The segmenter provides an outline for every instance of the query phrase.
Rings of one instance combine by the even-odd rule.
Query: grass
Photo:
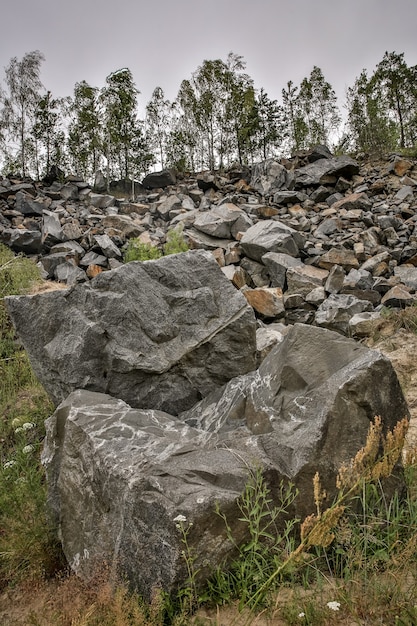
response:
[[[17,342],[4,306],[0,300],[0,587],[3,599],[9,598],[9,618],[5,619],[0,608],[0,623],[5,626],[28,624],[35,626],[114,626],[209,624],[246,624],[263,619],[272,625],[388,624],[410,626],[417,623],[417,479],[416,450],[408,450],[405,460],[406,491],[388,496],[385,482],[393,480],[403,448],[406,423],[401,421],[392,433],[383,434],[380,420],[376,418],[369,431],[367,442],[352,461],[339,469],[338,494],[330,508],[323,509],[324,495],[318,474],[314,478],[315,513],[302,522],[287,516],[296,495],[291,485],[281,485],[279,502],[272,503],[270,487],[259,468],[248,468],[247,484],[238,501],[240,522],[247,527],[247,539],[242,545],[235,540],[227,518],[220,509],[212,512],[223,517],[227,538],[236,546],[233,562],[221,563],[203,589],[196,587],[195,556],[190,549],[187,539],[189,529],[186,520],[177,520],[189,576],[175,597],[168,598],[156,590],[152,603],[144,603],[122,580],[111,584],[105,570],[87,584],[68,573],[46,512],[46,484],[40,459],[45,419],[53,410],[48,397],[33,375],[27,357]],[[2,296],[28,291],[39,278],[35,267],[29,260],[14,256],[6,249],[0,247],[0,292]]]

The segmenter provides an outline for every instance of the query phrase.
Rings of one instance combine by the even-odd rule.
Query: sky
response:
[[[0,63],[0,81],[4,80],[4,70],[12,57],[22,58],[27,51],[40,50],[45,56],[41,72],[42,83],[55,97],[72,96],[75,84],[83,80],[99,88],[103,86],[107,75],[120,68],[129,67],[140,92],[139,107],[143,112],[156,86],[161,86],[169,100],[175,99],[182,80],[191,78],[192,74],[205,59],[225,59],[230,51],[242,56],[246,62],[246,72],[253,78],[256,89],[263,87],[271,99],[281,100],[281,91],[290,79],[297,85],[309,74],[315,65],[321,68],[326,79],[336,91],[342,110],[346,90],[365,67],[371,73],[386,51],[404,52],[407,65],[417,65],[417,0],[129,0],[9,0],[1,8]]]

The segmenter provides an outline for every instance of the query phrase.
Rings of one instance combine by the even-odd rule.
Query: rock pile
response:
[[[349,157],[334,157],[321,146],[300,157],[282,163],[272,160],[254,166],[252,172],[247,168],[233,168],[225,175],[203,173],[195,177],[177,179],[173,170],[148,175],[141,186],[136,185],[136,201],[117,199],[111,195],[96,193],[84,182],[72,176],[64,183],[53,182],[50,186],[6,179],[0,180],[0,240],[19,252],[38,257],[44,277],[73,285],[120,265],[126,243],[132,237],[159,247],[165,242],[167,231],[180,226],[190,247],[211,251],[227,277],[242,291],[260,319],[268,323],[275,321],[308,323],[359,336],[366,331],[367,320],[377,317],[382,306],[405,307],[415,303],[417,283],[417,163],[395,156],[389,161],[361,166]]]
[[[278,504],[281,481],[294,483],[300,493],[289,514],[302,518],[315,510],[311,481],[317,470],[331,502],[340,465],[350,460],[364,444],[371,419],[380,414],[385,432],[410,414],[394,371],[387,358],[342,335],[357,334],[385,306],[407,306],[415,303],[417,286],[416,165],[399,157],[383,164],[360,166],[349,157],[334,157],[322,146],[291,162],[267,161],[252,168],[232,168],[226,177],[205,173],[193,178],[177,180],[172,170],[147,176],[134,202],[94,192],[84,182],[74,179],[47,187],[30,182],[0,180],[0,241],[36,258],[45,276],[67,284],[63,290],[6,299],[9,311],[36,372],[58,407],[47,423],[47,437],[43,456],[49,483],[49,501],[69,564],[85,579],[104,563],[124,575],[148,598],[157,585],[170,592],[183,584],[187,576],[176,517],[191,523],[187,540],[200,582],[233,551],[221,518],[214,513],[216,501],[226,515],[236,539],[244,538],[236,503],[252,466],[260,467],[269,483],[274,501]],[[180,225],[192,251],[151,261],[122,264],[123,248],[131,237],[162,247],[169,230]],[[399,468],[396,487],[403,487]]]

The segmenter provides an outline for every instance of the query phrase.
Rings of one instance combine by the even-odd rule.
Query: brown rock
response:
[[[256,312],[265,317],[272,318],[283,316],[285,312],[282,289],[278,288],[259,287],[254,289],[244,289],[243,293],[249,304],[253,307]]]

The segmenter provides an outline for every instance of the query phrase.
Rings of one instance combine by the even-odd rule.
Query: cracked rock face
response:
[[[235,376],[251,371],[255,368],[256,331],[253,311],[244,298],[225,277],[211,254],[205,251],[194,251],[142,263],[134,262],[99,275],[88,284],[79,285],[74,288],[29,296],[10,297],[7,303],[10,314],[30,358],[35,372],[57,405],[74,389],[80,388],[106,393],[124,400],[134,407],[159,409],[175,414],[191,407],[200,399]]]
[[[186,541],[196,558],[197,583],[201,582],[233,551],[222,520],[215,512],[217,502],[226,516],[236,541],[248,539],[238,518],[237,499],[247,480],[249,468],[261,467],[268,482],[274,503],[279,505],[280,483],[290,481],[300,490],[290,514],[303,519],[315,510],[311,478],[318,471],[330,503],[335,493],[335,480],[341,464],[350,460],[365,443],[369,426],[375,415],[380,415],[385,430],[392,429],[399,420],[408,415],[408,409],[390,361],[380,354],[334,332],[296,323],[264,360],[258,370],[236,377],[192,408],[176,417],[160,411],[133,409],[124,402],[103,394],[81,390],[73,392],[47,421],[47,434],[43,457],[49,485],[49,503],[58,526],[64,552],[72,568],[85,579],[104,563],[123,574],[144,596],[149,597],[157,585],[169,592],[186,582],[187,574],[181,552],[184,547],[175,518],[179,515],[186,517],[185,528],[192,522]],[[402,486],[399,472],[396,487]]]

